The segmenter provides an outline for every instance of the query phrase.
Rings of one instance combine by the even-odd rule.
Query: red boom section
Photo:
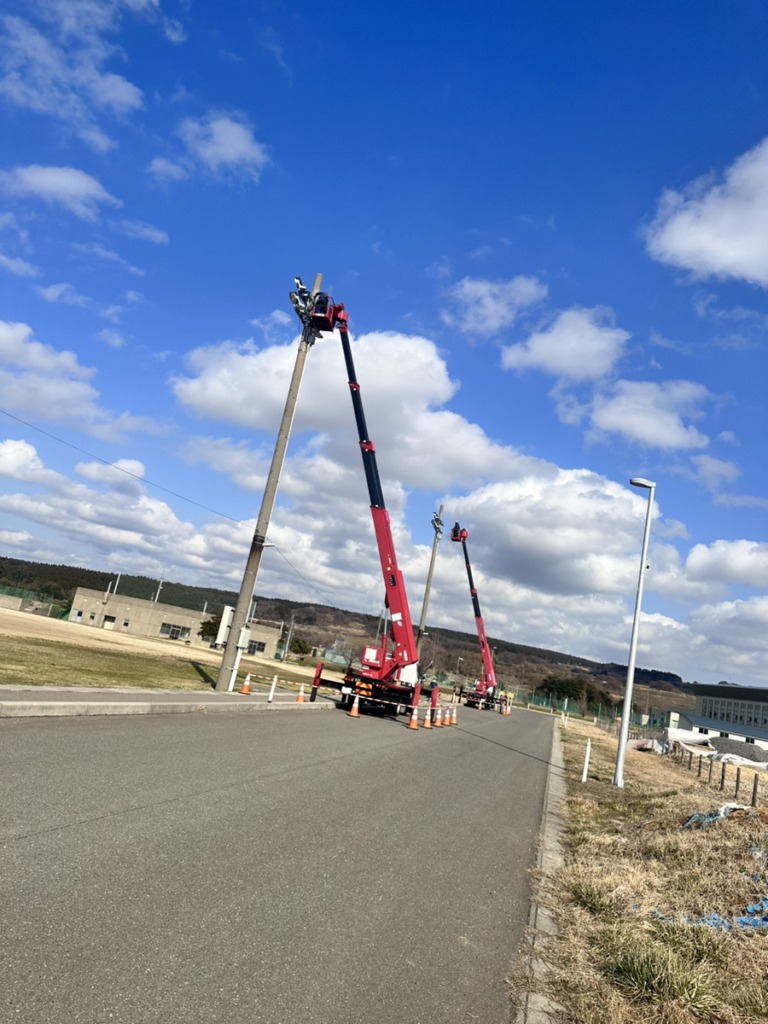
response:
[[[407,666],[416,664],[418,657],[403,577],[397,563],[389,516],[385,504],[379,476],[374,445],[369,436],[347,328],[348,316],[342,303],[337,304],[328,296],[322,293],[316,297],[313,312],[313,321],[319,330],[339,329],[368,491],[375,535],[385,587],[385,602],[390,614],[390,636],[384,635],[378,647],[369,646],[364,648],[361,660],[362,669],[360,676],[370,681],[394,685],[398,685],[401,670]],[[417,703],[419,688],[417,684],[414,692]]]
[[[407,603],[404,580],[398,566],[392,538],[389,516],[386,509],[372,506],[371,510],[385,587],[385,602],[390,614],[393,650],[382,666],[382,675],[376,677],[382,679],[391,676],[397,669],[414,663],[418,660],[409,608]]]
[[[495,689],[496,682],[491,653],[486,637],[477,591],[475,587],[466,542],[468,535],[467,530],[460,527],[459,523],[456,523],[451,531],[450,540],[461,542],[464,555],[477,632],[479,641],[483,670],[483,676],[482,681],[485,685],[486,690]]]

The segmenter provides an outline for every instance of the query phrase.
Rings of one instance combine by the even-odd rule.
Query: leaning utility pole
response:
[[[444,506],[440,505],[438,512],[432,516],[431,523],[435,532],[432,549],[431,557],[425,589],[420,621],[417,629],[416,644],[417,653],[420,659],[422,641],[425,634],[425,627],[433,574],[438,544],[442,534],[442,515]]]
[[[248,614],[255,589],[256,580],[285,456],[307,354],[317,336],[316,330],[301,316],[304,309],[312,304],[312,299],[320,290],[323,275],[316,274],[311,293],[306,289],[299,278],[295,279],[296,291],[290,293],[291,301],[304,324],[280,426],[240,590],[215,686],[216,691],[227,691],[233,688],[242,651],[247,650],[250,634],[247,625]]]

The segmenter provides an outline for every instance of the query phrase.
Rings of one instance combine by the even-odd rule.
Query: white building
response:
[[[718,736],[757,745],[768,750],[768,689],[742,686],[721,683],[712,685],[694,684],[693,689],[696,699],[695,710],[679,711],[679,727],[710,736]]]
[[[136,636],[175,640],[206,647],[212,646],[210,638],[201,638],[198,634],[201,624],[210,619],[211,615],[189,609],[148,600],[83,588],[77,588],[69,615],[69,621],[77,624]],[[250,627],[251,638],[248,653],[274,659],[281,633],[281,627],[253,621]]]

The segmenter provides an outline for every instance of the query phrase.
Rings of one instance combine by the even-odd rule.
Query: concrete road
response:
[[[0,1018],[20,1024],[246,1024],[508,1024],[510,1013],[504,979],[526,924],[529,905],[528,875],[540,822],[552,728],[552,719],[520,710],[508,717],[461,708],[457,727],[410,731],[404,721],[343,714],[243,716],[150,716],[0,720],[0,902],[3,940],[0,952]]]

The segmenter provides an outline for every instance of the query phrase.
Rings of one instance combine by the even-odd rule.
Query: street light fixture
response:
[[[613,785],[623,789],[624,783],[623,773],[626,747],[628,739],[629,720],[631,713],[632,697],[641,605],[648,547],[653,503],[656,483],[643,478],[631,478],[629,482],[633,486],[648,490],[647,506],[637,589],[631,636],[624,698]]]

